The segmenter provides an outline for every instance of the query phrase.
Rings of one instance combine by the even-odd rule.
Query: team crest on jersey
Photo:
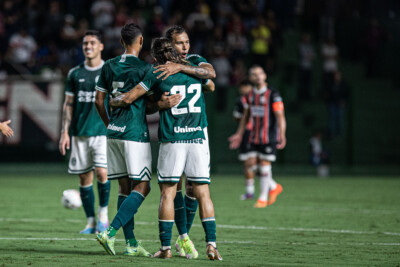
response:
[[[260,99],[261,104],[264,104],[266,101],[265,96],[261,96]]]
[[[77,161],[75,157],[74,156],[71,160],[71,163],[74,167],[76,165]]]
[[[96,85],[99,79],[100,74],[99,76],[98,74],[95,78],[95,81]]]
[[[272,152],[272,148],[268,146],[265,148],[266,153],[271,153]]]

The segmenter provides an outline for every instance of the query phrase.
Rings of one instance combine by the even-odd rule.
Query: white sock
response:
[[[185,233],[181,235],[179,235],[180,240],[184,240],[187,236],[188,238],[188,235],[189,234]]]
[[[215,249],[216,247],[216,242],[207,242],[207,245],[212,245]]]
[[[108,206],[104,207],[99,206],[98,213],[98,217],[99,219],[102,223],[106,223],[108,220]]]
[[[95,218],[93,217],[88,217],[87,220],[87,227],[91,227],[91,228],[96,226]]]
[[[254,179],[252,178],[250,179],[246,179],[246,194],[253,195],[255,190],[254,187],[255,189],[254,183]]]
[[[271,182],[272,178],[271,167],[270,165],[260,166],[260,195],[259,200],[262,201],[267,201],[268,199],[268,194],[271,187],[272,187]],[[276,184],[275,182],[275,186],[276,188]]]
[[[162,246],[161,249],[162,251],[169,250],[167,249],[171,250],[171,246]]]

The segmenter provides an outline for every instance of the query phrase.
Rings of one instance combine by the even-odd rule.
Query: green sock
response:
[[[82,203],[86,216],[87,217],[94,217],[95,215],[95,199],[94,194],[93,187],[91,184],[90,186],[80,187],[80,192]]]
[[[186,211],[184,203],[184,199],[181,191],[178,191],[174,200],[175,219],[175,223],[178,230],[179,235],[182,235],[187,233],[188,232],[186,227],[187,225],[186,219],[187,219],[186,215]]]
[[[186,224],[187,233],[189,233],[195,217],[198,205],[197,199],[189,197],[186,194],[184,199],[185,200],[186,214],[187,217]]]
[[[210,218],[205,218],[201,219],[202,221],[203,228],[205,232],[205,236],[206,242],[216,242],[216,228],[215,217],[208,217]]]
[[[129,238],[131,239],[126,239],[126,244],[130,246],[137,247],[138,245],[138,243],[136,239],[134,238]]]
[[[99,199],[99,206],[102,207],[107,207],[109,202],[110,188],[110,181],[105,182],[107,183],[103,183],[97,182]]]
[[[172,219],[171,221],[165,220],[159,220],[159,235],[162,246],[171,246],[172,227],[174,222]]]
[[[107,233],[108,237],[112,238],[113,237],[116,235],[117,231],[114,227],[110,226],[109,226],[106,231],[107,231]]]
[[[134,219],[132,216],[132,219],[127,222],[123,227],[123,231],[125,239],[127,240],[134,239],[135,241],[134,231],[133,233],[134,225]],[[119,209],[122,204],[127,197],[128,196],[120,195],[118,197],[117,208]]]

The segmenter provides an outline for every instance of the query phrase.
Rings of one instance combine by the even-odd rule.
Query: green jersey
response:
[[[124,54],[107,61],[104,65],[99,79],[96,88],[99,91],[107,93],[115,97],[122,93],[128,92],[140,82],[151,67],[151,65],[137,58],[135,55]],[[150,142],[149,133],[146,118],[146,105],[144,97],[141,97],[127,107],[121,108],[113,108],[110,113],[110,122],[107,129],[107,138],[117,139],[140,142]]]
[[[74,97],[73,112],[71,123],[69,130],[69,134],[73,136],[97,136],[106,135],[106,129],[100,117],[97,112],[94,104],[96,92],[95,88],[96,82],[98,79],[104,62],[102,60],[102,64],[98,67],[91,68],[83,63],[71,69],[68,74],[65,92],[66,95]]]
[[[182,99],[178,105],[169,109],[159,111],[160,117],[158,136],[160,142],[169,142],[173,141],[197,139],[200,138],[205,139],[204,131],[203,130],[207,125],[207,119],[205,109],[205,103],[202,88],[202,84],[203,80],[183,73],[178,73],[170,76],[164,81],[156,78],[160,73],[153,73],[153,69],[151,69],[147,72],[146,76],[140,84],[146,91],[150,90],[154,91],[155,95],[160,95],[165,92],[169,92],[171,95],[176,94],[182,94]]]
[[[190,62],[190,63],[194,65],[199,66],[204,63],[208,63],[209,64],[207,60],[201,56],[197,54],[189,54],[186,56],[186,60]]]

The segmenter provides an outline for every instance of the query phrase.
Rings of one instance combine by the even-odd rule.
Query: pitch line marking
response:
[[[59,238],[55,237],[41,238],[30,238],[8,237],[0,237],[0,240],[10,240],[33,241],[97,241],[93,238]],[[356,246],[372,246],[370,245],[379,246],[400,246],[400,243],[378,243],[374,242],[370,243],[360,242],[362,243],[341,243],[341,245]],[[268,244],[274,244],[299,245],[303,246],[308,245],[331,246],[337,246],[337,243],[322,243],[320,242],[313,244],[297,242],[274,242],[269,241]],[[241,241],[237,240],[235,241],[223,240],[221,241],[217,241],[218,244],[255,244],[260,243],[253,241]],[[152,243],[156,243],[161,241],[158,240],[141,240],[141,242]],[[117,242],[125,242],[125,239],[116,239]]]
[[[260,230],[271,231],[281,231],[304,232],[322,232],[344,234],[353,234],[364,235],[362,234],[369,235],[380,234],[392,236],[400,236],[400,233],[394,232],[382,232],[364,231],[360,231],[341,229],[331,229],[309,228],[302,228],[280,227],[271,227],[255,226],[247,225],[249,226],[241,225],[227,225],[217,224],[217,228],[230,229]],[[14,218],[0,218],[0,222],[51,222],[55,221],[54,219],[38,218],[39,219],[31,218],[20,218],[22,219]],[[155,225],[157,222],[151,222],[135,221],[135,224],[142,225]],[[66,222],[81,223],[85,222],[82,220],[68,220],[67,218]],[[193,224],[194,227],[202,227],[202,225],[198,224]]]

